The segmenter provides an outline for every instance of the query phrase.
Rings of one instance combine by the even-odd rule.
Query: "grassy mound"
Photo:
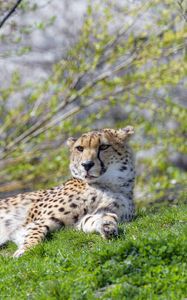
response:
[[[0,250],[0,299],[37,299],[41,300],[56,299],[139,299],[184,299],[187,295],[187,205],[148,209],[139,213],[137,219],[128,224],[120,226],[120,235],[118,239],[106,241],[96,234],[86,234],[68,229],[56,233],[46,241],[30,251],[24,256],[16,260],[9,257],[15,249],[13,243]]]

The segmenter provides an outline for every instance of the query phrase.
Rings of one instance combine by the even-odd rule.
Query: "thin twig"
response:
[[[119,39],[124,36],[128,33],[130,29],[132,29],[139,19],[143,16],[145,12],[147,12],[150,7],[152,6],[153,2],[154,1],[146,1],[146,2],[142,7],[140,11],[138,12],[133,21],[128,27],[124,27],[120,29],[117,33],[105,46],[103,50],[104,50],[104,54],[100,61],[98,62],[97,67],[99,67],[104,63],[107,61],[108,54],[107,52],[111,50],[115,45],[119,43]]]
[[[7,14],[0,23],[0,27],[1,29],[4,24],[8,19],[15,11],[18,6],[21,2],[23,0],[18,0],[16,3]]]
[[[13,141],[9,143],[6,147],[6,151],[8,151],[8,152],[18,144],[29,137],[32,134],[37,130],[46,124],[52,117],[52,116],[65,108],[67,104],[74,102],[88,90],[93,87],[99,82],[112,76],[113,75],[131,64],[134,58],[132,56],[131,59],[127,62],[128,61],[123,62],[117,66],[112,70],[108,70],[102,73],[95,78],[91,81],[89,82],[75,94],[69,97],[64,99],[57,107],[53,114],[45,115],[37,122],[30,128],[24,132]],[[0,159],[4,158],[4,154],[3,157],[0,157]],[[6,156],[8,154],[6,153],[5,153]]]
[[[109,93],[101,96],[97,98],[98,97],[94,98],[93,97],[86,102],[86,104],[81,104],[78,106],[73,107],[72,109],[65,113],[56,117],[57,118],[53,119],[48,123],[44,126],[35,131],[32,135],[27,137],[27,139],[24,139],[24,143],[28,142],[31,139],[50,129],[56,125],[56,124],[65,120],[73,115],[77,114],[80,111],[85,108],[87,108],[96,103],[96,101],[103,101],[103,100],[115,95],[116,97],[116,95],[126,91],[130,88],[132,88],[132,84],[129,84],[128,86],[121,88],[120,88],[115,92],[113,94]],[[133,85],[134,87],[134,84]]]
[[[88,99],[88,100],[85,105],[84,103],[83,103],[70,109],[70,110],[63,114],[59,116],[52,120],[44,126],[40,128],[39,128],[31,134],[23,139],[22,142],[24,144],[28,142],[33,138],[50,129],[60,122],[64,122],[67,119],[72,117],[80,111],[85,108],[87,108],[96,103],[96,101],[105,101],[105,99],[107,99],[111,96],[116,96],[126,91],[126,92],[133,88],[134,87],[135,89],[135,84],[129,84],[128,86],[119,88],[119,89],[115,91],[111,94],[111,92],[108,93],[100,96],[98,97]],[[1,159],[3,159],[3,160],[11,153],[15,150],[14,147],[16,145],[12,145],[11,149],[8,150]],[[0,165],[2,164],[3,166],[3,162],[0,161]],[[9,163],[8,159],[7,158],[7,163]],[[11,159],[10,162],[11,163],[12,163]]]
[[[183,0],[179,0],[177,1],[180,11],[180,12],[182,16],[186,23],[187,21],[187,8],[183,7]]]

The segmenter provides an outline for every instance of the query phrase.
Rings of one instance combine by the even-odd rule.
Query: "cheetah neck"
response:
[[[133,165],[128,165],[128,167],[124,168],[124,165],[121,163],[115,165],[114,169],[112,165],[108,170],[108,171],[99,178],[99,181],[92,184],[95,188],[100,189],[106,189],[112,191],[110,192],[128,194],[133,191],[135,174]]]

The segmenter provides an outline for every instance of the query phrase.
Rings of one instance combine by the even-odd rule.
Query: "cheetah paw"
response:
[[[25,250],[23,249],[19,249],[13,254],[13,258],[18,258],[24,254]]]
[[[104,221],[102,225],[101,231],[101,235],[106,239],[113,238],[111,237],[116,237],[118,235],[118,231],[116,223],[114,223],[110,221]]]

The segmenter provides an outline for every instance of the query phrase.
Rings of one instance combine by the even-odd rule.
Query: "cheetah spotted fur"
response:
[[[122,222],[132,220],[134,213],[133,192],[135,173],[133,154],[128,142],[129,138],[134,132],[133,127],[129,126],[125,128],[116,130],[114,129],[104,129],[83,134],[79,139],[69,138],[67,144],[70,150],[70,167],[72,178],[63,185],[46,190],[27,193],[0,200],[0,246],[9,241],[13,241],[17,244],[18,248],[13,257],[19,257],[27,250],[36,245],[43,240],[48,233],[66,226],[72,226],[85,232],[96,232],[106,239],[118,235],[118,222]]]

